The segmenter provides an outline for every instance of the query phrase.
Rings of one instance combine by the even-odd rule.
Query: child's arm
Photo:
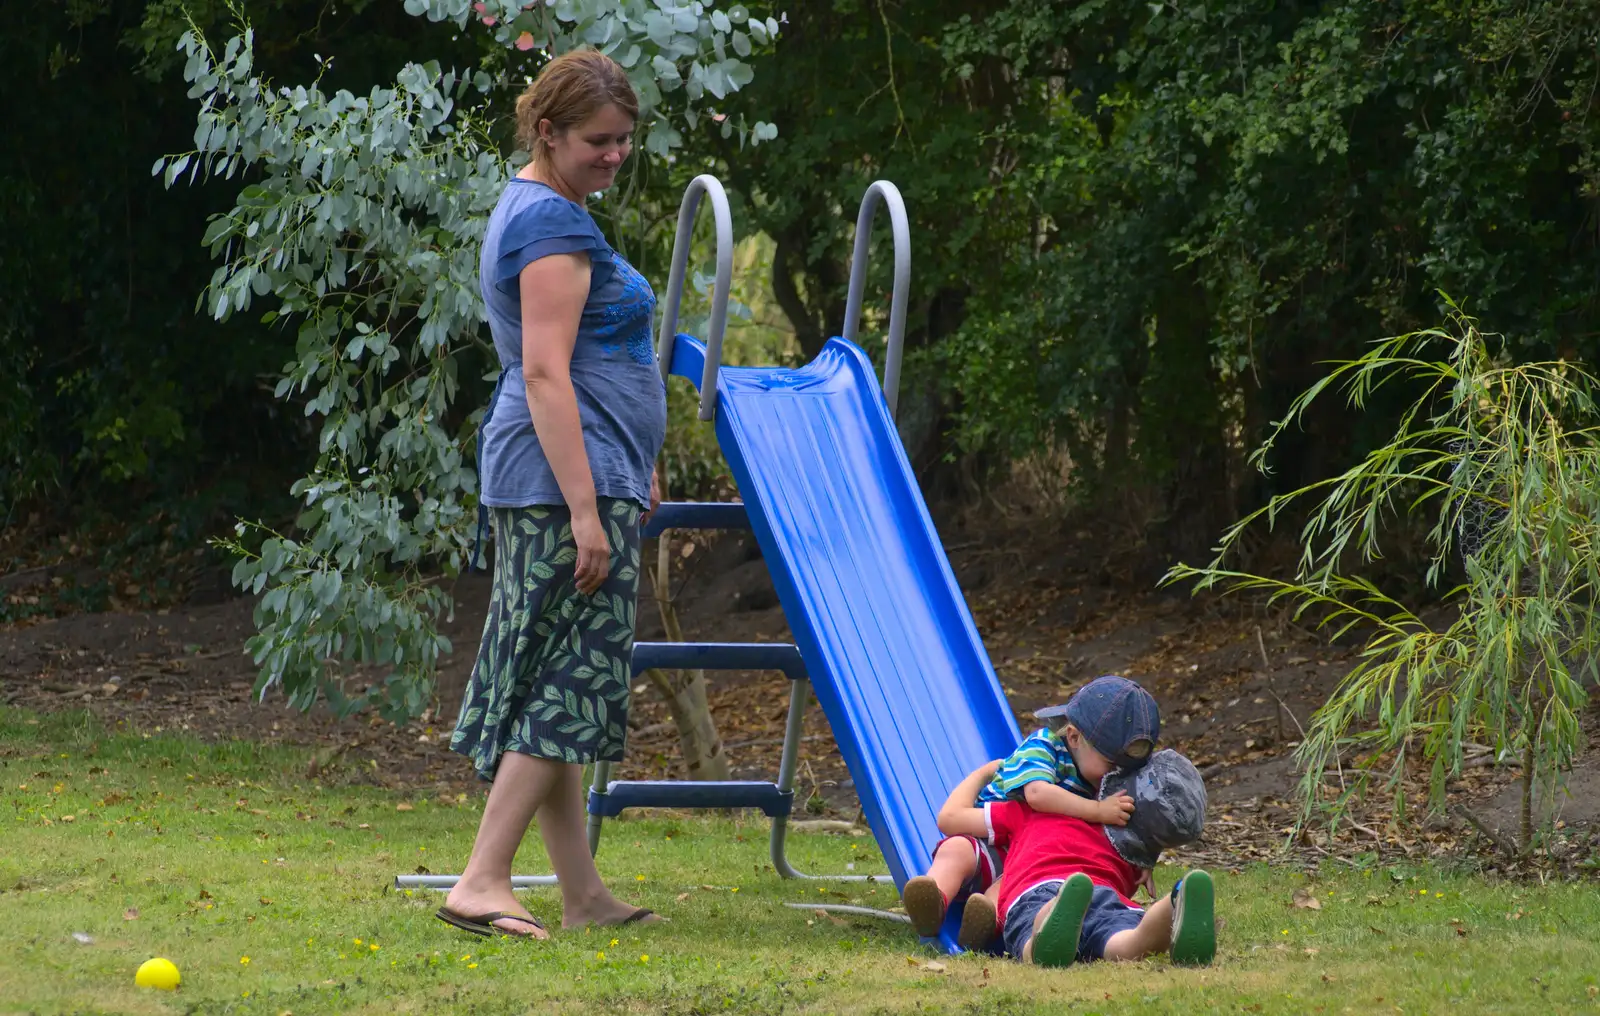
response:
[[[1104,825],[1125,826],[1134,807],[1132,798],[1125,793],[1120,793],[1104,800],[1092,800],[1071,792],[1060,786],[1044,780],[1033,780],[1023,787],[1023,796],[1026,803],[1036,811],[1061,814]]]
[[[988,830],[983,809],[974,806],[978,794],[993,777],[1001,762],[997,760],[990,762],[971,773],[953,790],[938,814],[937,823],[939,830],[947,836],[960,835],[987,836]]]

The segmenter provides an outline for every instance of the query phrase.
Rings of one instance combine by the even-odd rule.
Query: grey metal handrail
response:
[[[893,286],[883,387],[891,418],[895,417],[903,353],[904,330],[910,271],[909,225],[904,203],[898,188],[887,180],[877,180],[870,185],[864,195],[857,220],[844,324],[841,337],[848,341],[856,341],[865,287],[867,254],[874,215],[880,202],[887,206],[890,218],[894,252]]]
[[[692,180],[685,191],[679,210],[667,291],[658,343],[658,354],[663,380],[669,377],[693,226],[701,195],[709,195],[715,221],[717,263],[700,396],[699,419],[711,421],[716,400],[716,387],[726,323],[733,259],[733,234],[729,204],[723,187],[717,177],[702,173]]]

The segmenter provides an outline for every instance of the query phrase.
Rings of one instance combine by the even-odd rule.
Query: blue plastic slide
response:
[[[923,500],[870,361],[859,347],[835,337],[811,364],[796,369],[720,367],[714,426],[817,696],[848,767],[868,823],[897,885],[926,870],[939,837],[934,818],[952,787],[974,768],[1016,749],[1019,732]],[[700,382],[706,355],[704,344],[680,334],[674,343],[670,373]],[[940,940],[952,951],[959,913],[952,913]]]

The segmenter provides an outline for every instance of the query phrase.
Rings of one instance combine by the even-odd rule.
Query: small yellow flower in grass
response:
[[[619,940],[615,938],[610,940],[609,946],[614,947],[618,946]]]
[[[645,881],[645,876],[641,874],[636,875],[636,881],[642,882]]]
[[[245,956],[241,956],[239,961],[241,965],[247,966],[251,963],[251,958],[247,955]]]
[[[1282,929],[1280,934],[1285,935],[1285,936],[1289,934],[1289,930],[1287,929]]]
[[[353,939],[353,943],[356,945],[362,945],[364,940],[358,937]]]
[[[605,951],[598,951],[596,954],[596,959],[604,961],[605,957]]]
[[[1428,890],[1424,889],[1418,889],[1418,894],[1421,896],[1425,896],[1428,894]]]
[[[739,891],[739,887],[730,887],[730,892],[736,893]]]
[[[460,961],[464,962],[471,959],[471,954],[466,954],[459,957]]]
[[[371,943],[369,946],[370,951],[378,951],[380,948],[379,944],[375,943]]]
[[[1434,894],[1436,898],[1443,898],[1445,894],[1442,892],[1438,892]]]
[[[475,969],[478,967],[478,963],[475,962],[467,964],[467,969]]]
[[[648,963],[650,959],[649,954],[641,954],[638,960],[642,963]]]

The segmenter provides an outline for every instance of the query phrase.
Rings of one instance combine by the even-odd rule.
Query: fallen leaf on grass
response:
[[[683,902],[689,898],[691,894],[687,892],[678,894],[676,898],[676,902]]]
[[[1292,901],[1292,906],[1297,909],[1321,910],[1322,905],[1319,899],[1308,890],[1302,889],[1294,891]]]
[[[1313,947],[1306,947],[1303,951],[1306,956],[1316,956],[1320,951],[1318,948]]]
[[[906,958],[908,965],[933,973],[942,973],[946,972],[947,968],[944,964],[936,961],[920,960],[914,957],[908,956]]]
[[[264,896],[259,897],[259,901],[260,905],[265,906],[273,904],[273,900]]]
[[[140,916],[138,908],[134,907],[131,907],[124,911],[123,918],[126,921],[131,921],[136,919]]]
[[[415,810],[414,805],[409,802],[402,802],[397,804],[395,810],[398,812],[410,812]]]

